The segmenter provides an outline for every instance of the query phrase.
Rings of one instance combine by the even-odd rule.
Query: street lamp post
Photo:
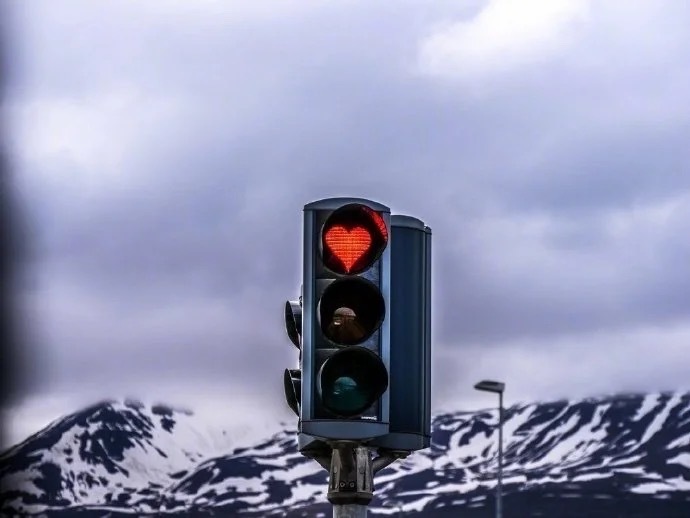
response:
[[[498,442],[498,467],[496,497],[496,518],[502,518],[502,477],[503,455],[503,393],[505,389],[505,383],[491,380],[483,380],[473,385],[476,390],[497,393],[499,397],[498,428],[499,435]]]

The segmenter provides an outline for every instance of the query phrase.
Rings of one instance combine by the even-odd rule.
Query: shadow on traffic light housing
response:
[[[374,201],[354,198],[333,198],[310,203],[304,207],[304,262],[302,316],[302,385],[300,423],[300,446],[316,439],[331,440],[364,440],[388,433],[389,404],[388,400],[390,336],[389,319],[387,313],[390,303],[390,209]]]

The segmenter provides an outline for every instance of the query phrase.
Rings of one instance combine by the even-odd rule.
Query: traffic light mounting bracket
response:
[[[373,476],[377,473],[397,460],[406,457],[410,452],[400,451],[378,450],[378,456],[372,457],[374,449],[355,441],[337,441],[332,444],[331,458],[328,467],[329,475],[328,500],[334,507],[334,516],[338,516],[344,506],[351,506],[360,507],[359,513],[365,516],[367,506],[373,498],[374,493]],[[328,463],[325,458],[321,458],[319,463],[323,466]]]

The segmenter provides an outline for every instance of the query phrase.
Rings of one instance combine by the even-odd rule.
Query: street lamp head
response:
[[[505,383],[497,381],[489,380],[482,380],[474,385],[474,388],[478,390],[496,393],[503,393],[505,388]]]

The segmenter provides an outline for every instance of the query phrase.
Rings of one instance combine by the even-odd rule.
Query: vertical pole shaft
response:
[[[367,518],[367,506],[358,504],[343,504],[341,505],[333,505],[333,518]]]
[[[499,394],[499,404],[498,427],[499,436],[498,441],[499,441],[498,450],[498,477],[497,484],[496,507],[496,518],[502,518],[502,484],[503,452],[503,394],[502,390]]]

